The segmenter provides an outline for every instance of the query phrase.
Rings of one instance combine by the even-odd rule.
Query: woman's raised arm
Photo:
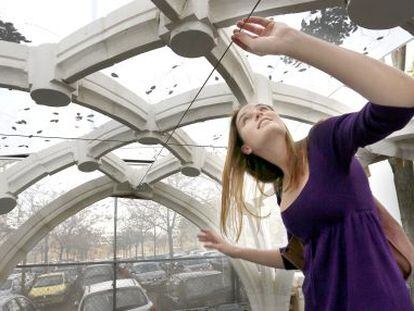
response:
[[[277,23],[261,17],[253,17],[238,22],[237,26],[245,28],[241,33],[237,28],[232,38],[235,43],[247,51],[260,55],[273,54],[283,54],[296,59],[317,68],[334,77],[372,102],[385,106],[406,107],[414,107],[414,79],[400,71],[379,61],[359,53],[343,48],[306,34],[281,23]]]

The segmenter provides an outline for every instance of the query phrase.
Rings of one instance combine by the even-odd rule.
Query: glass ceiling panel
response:
[[[169,47],[165,47],[142,54],[141,54],[117,64],[109,68],[102,70],[103,73],[114,78],[118,82],[130,90],[134,92],[150,104],[156,104],[166,99],[191,90],[199,90],[206,79],[214,67],[203,57],[197,58],[185,58],[175,54]],[[208,85],[225,82],[219,73],[216,70],[206,85]]]
[[[9,91],[10,90],[0,88],[0,101],[2,105],[0,112],[0,156],[15,154],[24,154],[36,152],[72,138],[80,137],[89,133],[105,123],[112,119],[92,110],[75,104],[71,104],[66,107],[48,107],[35,104],[28,93],[15,90]]]

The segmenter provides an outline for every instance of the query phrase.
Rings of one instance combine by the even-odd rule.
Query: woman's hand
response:
[[[201,229],[201,230],[197,235],[199,241],[204,243],[203,247],[210,249],[215,249],[222,253],[231,257],[236,257],[237,249],[238,248],[234,246],[229,243],[222,238],[216,233],[210,230],[206,229]]]
[[[245,50],[258,55],[264,55],[271,54],[275,55],[286,54],[288,51],[288,47],[290,34],[294,29],[285,24],[261,17],[251,17],[237,22],[237,26],[243,30],[237,29],[233,30],[232,41]]]

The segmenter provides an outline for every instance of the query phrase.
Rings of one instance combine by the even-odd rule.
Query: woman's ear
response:
[[[242,153],[246,155],[248,155],[252,153],[252,149],[248,146],[249,145],[243,144],[241,148]]]

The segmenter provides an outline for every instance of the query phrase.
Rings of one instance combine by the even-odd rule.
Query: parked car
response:
[[[201,256],[201,254],[205,252],[204,250],[200,249],[195,249],[190,251],[189,250],[188,255],[194,256],[192,257],[197,256]]]
[[[36,305],[41,306],[52,305],[61,303],[65,301],[70,291],[70,284],[66,278],[64,272],[55,272],[41,275],[37,277],[31,290],[29,291],[28,296]]]
[[[21,280],[18,275],[10,275],[7,279],[7,280],[0,284],[0,295],[11,294],[13,293],[18,294],[22,294]]]
[[[159,285],[163,283],[167,280],[167,275],[165,270],[163,270],[158,262],[143,262],[141,263],[134,263],[131,269],[131,276],[135,278],[141,285],[146,286],[154,286]]]
[[[86,266],[81,283],[81,287],[82,291],[86,288],[84,287],[97,283],[114,280],[112,279],[114,278],[113,271],[113,266],[110,264],[98,264],[94,265]]]
[[[148,297],[145,291],[135,279],[118,279],[116,282],[116,311],[156,311],[155,307]],[[113,281],[107,281],[87,286],[83,296],[79,304],[78,311],[91,311],[95,310],[104,311],[113,311]]]
[[[166,292],[162,300],[162,304],[167,310],[171,310],[173,308],[187,308],[204,307],[222,304],[231,301],[232,297],[232,287],[231,280],[224,276],[223,272],[211,270],[213,271],[186,272],[174,275],[167,283],[167,287]]]
[[[221,257],[226,256],[221,253],[217,251],[204,251],[200,253],[200,256],[205,257]]]
[[[75,266],[58,266],[54,272],[61,272],[65,273],[67,279],[69,283],[74,284],[78,277],[78,268]]]
[[[188,258],[194,258],[194,256],[185,256],[175,262],[176,267],[177,265],[177,270],[181,270],[183,272],[199,271],[212,270],[212,266],[209,260],[201,258],[189,259],[185,259]]]
[[[38,311],[37,307],[27,298],[21,295],[15,294],[5,294],[7,295],[0,296],[0,310],[3,311],[12,311],[16,310],[23,311]]]
[[[47,273],[47,267],[41,266],[34,266],[30,268],[28,268],[28,269],[33,276],[34,278],[40,275]]]

